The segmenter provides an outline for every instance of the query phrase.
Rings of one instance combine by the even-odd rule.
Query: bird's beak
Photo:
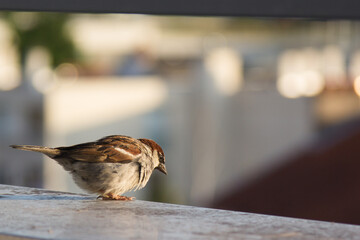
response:
[[[166,175],[167,175],[167,171],[165,165],[166,164],[161,163],[155,168],[157,169]]]

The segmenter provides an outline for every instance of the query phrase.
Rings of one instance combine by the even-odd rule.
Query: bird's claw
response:
[[[98,198],[96,199],[102,198],[102,200],[113,200],[126,201],[130,201],[135,200],[135,197],[130,197],[118,195],[110,194],[109,195],[103,196],[98,196]]]

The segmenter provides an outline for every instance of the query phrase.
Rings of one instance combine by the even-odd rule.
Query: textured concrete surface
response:
[[[110,201],[96,200],[94,196],[56,192],[30,188],[0,185],[0,239],[82,239],[332,239],[360,239],[360,226],[279,217],[247,213],[210,209],[136,200],[131,202]]]

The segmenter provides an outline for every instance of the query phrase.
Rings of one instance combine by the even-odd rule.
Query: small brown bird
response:
[[[137,190],[145,187],[154,169],[157,169],[167,175],[164,153],[161,147],[155,141],[148,139],[135,139],[131,137],[119,135],[114,135],[102,138],[96,141],[65,147],[52,148],[39,146],[21,145],[13,145],[9,146],[17,149],[40,152],[57,161],[65,170],[70,172],[76,184],[81,188],[91,193],[98,193],[105,200],[133,200],[133,197],[122,196],[123,193],[133,190]]]

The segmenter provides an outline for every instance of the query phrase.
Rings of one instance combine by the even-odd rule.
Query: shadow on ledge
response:
[[[31,188],[18,186],[2,185],[0,183],[0,201],[3,200],[96,200],[96,196],[94,195],[80,194],[64,192],[54,191],[42,189]]]
[[[96,200],[96,196],[90,196],[62,195],[0,195],[0,201],[3,200]]]

